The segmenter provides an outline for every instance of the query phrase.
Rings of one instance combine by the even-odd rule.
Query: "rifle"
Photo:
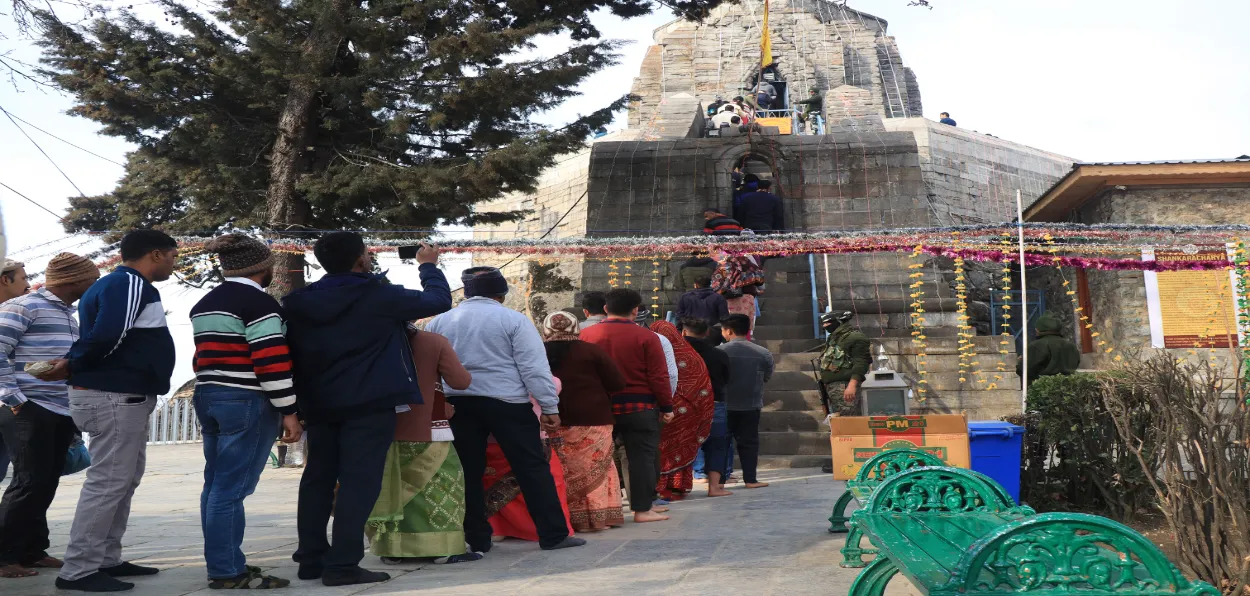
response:
[[[827,416],[833,413],[832,402],[828,393],[827,386],[820,380],[820,372],[818,363],[821,358],[818,357],[811,360],[811,364],[820,395],[821,402]]]

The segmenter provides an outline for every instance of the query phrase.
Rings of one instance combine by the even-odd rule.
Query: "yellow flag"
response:
[[[771,38],[769,28],[769,0],[764,0],[764,8],[761,41],[761,69],[774,63],[771,46]]]

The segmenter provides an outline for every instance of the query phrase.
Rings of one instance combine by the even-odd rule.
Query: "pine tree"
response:
[[[208,16],[167,0],[163,27],[123,11],[76,28],[42,14],[45,75],[77,99],[71,112],[103,124],[103,133],[122,137],[139,146],[129,157],[124,178],[110,195],[71,199],[70,230],[158,227],[184,233],[211,231],[228,223],[290,233],[319,229],[427,229],[439,223],[491,223],[520,214],[476,214],[473,206],[507,192],[532,190],[538,174],[559,155],[577,149],[625,103],[625,97],[591,114],[570,117],[563,127],[547,127],[530,122],[535,114],[558,108],[588,76],[614,63],[617,42],[603,39],[589,17],[600,8],[626,18],[652,11],[651,0],[563,0],[559,2],[456,0],[227,0]],[[540,36],[566,33],[575,41],[563,53],[545,58],[517,59]],[[278,261],[277,293],[302,286],[303,255],[285,255]],[[681,15],[698,18],[721,0],[688,0],[667,4]]]

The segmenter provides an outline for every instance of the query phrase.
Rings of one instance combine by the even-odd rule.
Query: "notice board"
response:
[[[1238,345],[1239,337],[1236,316],[1236,283],[1234,274],[1226,269],[1146,272],[1147,298],[1153,347],[1173,349],[1195,348],[1226,348]],[[1225,250],[1173,251],[1146,249],[1143,253],[1144,260],[1171,261],[1224,261],[1230,257]]]

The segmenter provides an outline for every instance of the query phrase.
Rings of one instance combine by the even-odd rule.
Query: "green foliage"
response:
[[[93,230],[159,226],[175,231],[213,230],[231,221],[242,227],[265,226],[272,154],[283,118],[288,93],[294,86],[311,82],[316,92],[307,129],[287,131],[299,140],[297,196],[311,215],[301,226],[359,229],[430,228],[441,220],[461,224],[515,217],[515,213],[477,215],[473,206],[507,192],[532,190],[537,176],[556,156],[577,149],[625,103],[625,97],[587,116],[570,115],[565,127],[535,125],[534,116],[558,108],[587,77],[615,62],[618,42],[601,39],[589,16],[600,8],[625,17],[647,14],[653,7],[651,0],[572,0],[553,3],[383,0],[356,3],[343,0],[226,0],[206,17],[173,0],[165,0],[166,24],[149,23],[124,10],[77,27],[40,12],[45,75],[77,100],[71,112],[100,123],[104,134],[121,137],[140,146],[129,158],[125,177],[111,194],[72,201],[68,230]],[[327,72],[308,73],[300,49],[328,40],[338,48]],[[520,58],[541,36],[569,34],[572,47],[552,56]],[[700,16],[720,0],[693,0],[672,5],[684,14]]]
[[[1028,416],[1010,417],[1011,421],[1026,426],[1024,465],[1022,472],[1022,499],[1040,511],[1073,509],[1091,511],[1125,521],[1153,508],[1153,491],[1130,445],[1123,440],[1104,404],[1103,391],[1117,391],[1132,400],[1131,395],[1120,387],[1116,377],[1109,373],[1089,374],[1043,376],[1029,385],[1028,396]],[[1129,415],[1127,423],[1141,427],[1149,427],[1149,414]]]

